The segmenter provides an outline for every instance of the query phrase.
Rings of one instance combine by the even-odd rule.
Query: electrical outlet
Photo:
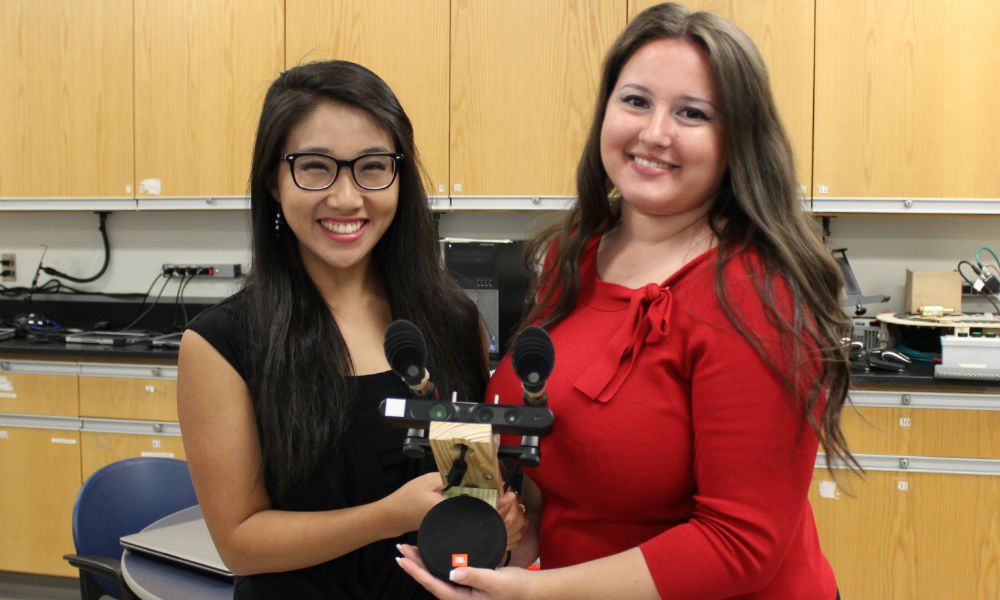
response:
[[[218,264],[214,265],[182,264],[163,264],[161,273],[165,276],[205,278],[235,278],[241,275],[241,264]]]
[[[16,263],[15,254],[11,253],[0,254],[0,281],[12,281],[16,280]]]

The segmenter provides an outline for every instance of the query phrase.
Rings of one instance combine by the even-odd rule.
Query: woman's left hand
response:
[[[506,550],[509,551],[515,547],[520,543],[524,536],[528,522],[525,513],[525,507],[519,495],[512,491],[508,491],[497,501],[497,511],[503,520],[507,534],[507,543]]]
[[[427,571],[420,558],[417,547],[401,543],[398,547],[403,556],[396,559],[400,566],[419,583],[440,600],[523,600],[526,596],[532,574],[524,569],[513,567],[505,567],[495,570],[480,568],[464,567],[453,569],[451,573],[452,583],[468,587],[460,587],[439,579]]]

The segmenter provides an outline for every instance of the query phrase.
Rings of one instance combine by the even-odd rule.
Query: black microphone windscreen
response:
[[[533,391],[540,391],[551,372],[554,365],[555,351],[551,339],[545,330],[536,326],[529,326],[520,332],[514,342],[512,352],[512,362],[515,373],[526,388],[538,388]]]
[[[426,352],[426,346],[424,338],[418,328],[411,321],[400,319],[393,322],[387,330],[384,341],[384,351],[392,371],[405,380],[410,380],[421,377],[425,368]]]

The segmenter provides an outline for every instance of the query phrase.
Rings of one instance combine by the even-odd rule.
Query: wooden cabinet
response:
[[[42,424],[19,426],[0,416],[0,497],[0,508],[3,518],[0,530],[0,570],[75,577],[78,572],[62,559],[63,554],[74,552],[71,524],[74,501],[81,484],[80,465],[79,431],[46,427]]]
[[[851,396],[858,409],[844,409],[844,430],[852,451],[867,471],[862,479],[840,470],[836,484],[819,460],[810,496],[823,548],[836,573],[842,597],[862,599],[893,599],[954,598],[992,600],[1000,598],[996,569],[1000,557],[1000,392],[973,393],[867,390],[853,390]]]
[[[5,63],[0,72],[0,192],[4,205],[29,208],[43,198],[64,197],[73,199],[85,209],[122,207],[110,199],[121,199],[134,205],[132,185],[132,0],[5,0],[0,3],[0,53]]]
[[[428,195],[446,199],[449,187],[449,0],[417,0],[402,2],[395,0],[287,0],[285,8],[286,29],[285,64],[288,68],[311,61],[335,59],[349,60],[367,67],[384,79],[396,94],[413,125],[417,147],[428,177]]]
[[[531,206],[522,201],[529,196],[551,207],[562,207],[575,192],[575,169],[590,122],[603,53],[626,22],[625,0],[575,0],[484,2],[480,0],[425,0],[403,3],[386,0],[368,0],[364,2],[289,0],[286,7],[287,29],[286,62],[288,66],[316,59],[341,58],[363,63],[384,78],[395,91],[414,124],[417,143],[429,175],[428,190],[438,206],[449,196],[452,208],[473,209]]]
[[[451,19],[451,194],[453,208],[475,208],[477,204],[499,208],[490,197],[554,197],[558,208],[575,195],[575,171],[592,118],[603,54],[626,24],[626,4],[621,0],[572,0],[483,2],[479,0],[453,0]]]
[[[773,93],[784,126],[792,143],[798,179],[805,196],[810,196],[812,176],[814,14],[814,0],[760,0],[752,2],[734,2],[730,0],[690,0],[682,4],[692,11],[705,10],[722,16],[732,21],[750,36],[759,50],[768,69]],[[659,2],[659,0],[630,0],[630,19],[639,12]]]
[[[817,0],[816,9],[814,209],[835,212],[1000,212],[1000,111],[996,110],[1000,89],[1000,2],[990,0]]]
[[[73,503],[81,482],[76,368],[74,364],[39,361],[11,361],[0,359],[0,499],[0,570],[69,576],[77,573],[60,557],[74,550],[71,529]]]
[[[282,0],[135,0],[135,176],[140,208],[170,208],[172,203],[155,203],[148,198],[180,198],[203,197],[206,202],[247,195],[253,141],[264,93],[283,66],[284,17]]]
[[[74,551],[71,531],[72,511],[77,492],[84,481],[100,467],[122,459],[138,456],[161,456],[185,459],[176,412],[176,366],[172,364],[94,363],[68,360],[38,361],[0,358],[0,482],[0,514],[0,570],[75,577],[76,571],[60,557]]]

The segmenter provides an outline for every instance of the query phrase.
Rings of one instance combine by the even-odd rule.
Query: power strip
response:
[[[180,277],[211,278],[235,278],[241,276],[241,264],[203,265],[172,264],[162,264],[162,275],[169,277],[175,276]]]

